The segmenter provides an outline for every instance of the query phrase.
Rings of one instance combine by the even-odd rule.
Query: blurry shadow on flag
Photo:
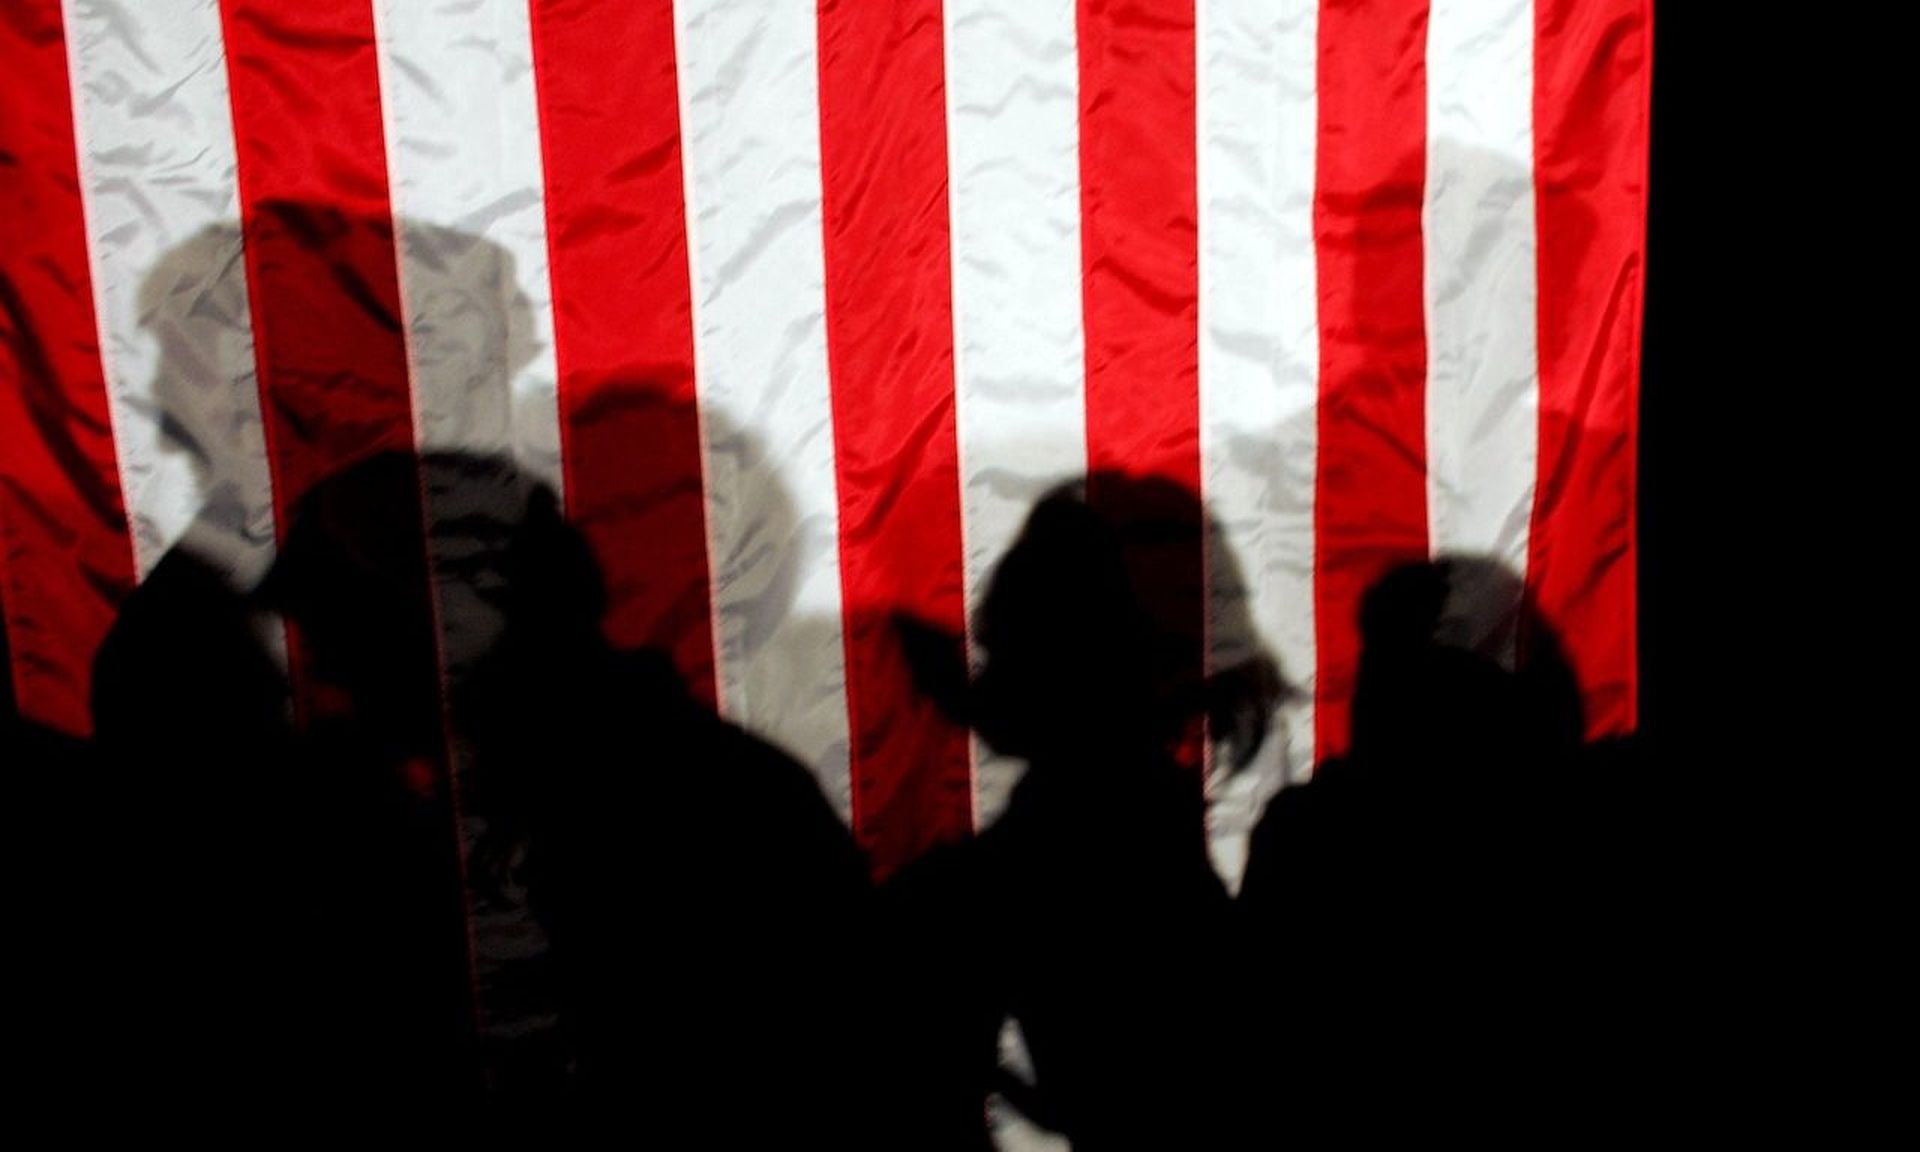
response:
[[[865,866],[811,772],[778,749],[721,721],[664,653],[709,646],[709,614],[666,612],[611,644],[604,631],[610,588],[590,542],[648,532],[654,503],[701,498],[700,478],[601,509],[602,523],[569,523],[549,481],[558,475],[557,412],[511,255],[483,238],[429,226],[360,217],[324,205],[266,204],[249,224],[211,227],[165,253],[141,285],[141,324],[159,345],[154,379],[132,403],[153,446],[136,528],[159,561],[127,602],[96,663],[96,740],[73,864],[93,894],[125,911],[74,936],[97,1006],[75,1032],[102,1075],[160,1096],[217,1075],[269,1098],[543,1096],[654,1105],[636,1112],[658,1131],[660,1107],[690,1117],[716,1115],[739,1081],[766,1084],[767,1118],[802,1127],[848,1079],[844,981]],[[622,420],[640,436],[692,421],[650,381],[600,382],[590,420]],[[774,543],[792,534],[792,505],[772,480],[742,509]],[[709,436],[735,453],[757,453],[754,437],[708,416]],[[763,589],[764,628],[785,617],[791,573]],[[408,309],[378,270],[399,255]]]

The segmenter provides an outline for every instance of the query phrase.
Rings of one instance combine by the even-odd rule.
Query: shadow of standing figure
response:
[[[601,574],[584,539],[562,518],[551,492],[536,488],[500,566],[500,638],[453,695],[456,726],[473,751],[473,807],[489,826],[482,866],[512,869],[550,943],[549,963],[570,1067],[566,1091],[583,1112],[622,1131],[714,1138],[743,1147],[842,1146],[855,1038],[848,1022],[855,935],[866,906],[867,865],[810,772],[780,750],[724,721],[693,695],[665,652],[615,649],[602,632],[607,599]]]
[[[992,1090],[1041,1126],[1065,1134],[1075,1149],[1220,1147],[1224,1113],[1209,1096],[1223,1031],[1205,992],[1228,939],[1230,899],[1208,856],[1202,771],[1196,757],[1206,718],[1256,744],[1281,687],[1271,664],[1206,677],[1199,564],[1207,517],[1197,497],[1173,482],[1103,473],[1057,489],[1039,502],[1001,563],[977,612],[973,637],[984,657],[970,683],[932,655],[938,639],[922,630],[912,638],[926,691],[940,693],[994,750],[1028,762],[1002,815],[973,841],[934,852],[903,871],[884,892],[884,930],[911,975],[886,989],[898,1006],[884,1050],[897,1054],[898,1147],[989,1148],[983,1101]],[[1032,1066],[1031,1082],[1000,1068],[998,1044],[1005,1021],[1016,1023]]]
[[[1581,768],[1582,715],[1575,683],[1550,631],[1527,607],[1520,580],[1495,562],[1455,557],[1394,569],[1369,590],[1360,611],[1361,649],[1348,754],[1322,764],[1310,782],[1278,793],[1257,826],[1239,906],[1247,958],[1284,981],[1285,992],[1256,1006],[1245,1023],[1245,1085],[1268,1137],[1307,1131],[1334,1118],[1370,1114],[1384,1122],[1438,1122],[1445,1109],[1484,1118],[1542,1107],[1548,1081],[1560,1081],[1579,988],[1570,950],[1591,901],[1586,864],[1596,856]],[[1515,1091],[1529,1098],[1524,1110],[1511,1106]]]
[[[311,945],[327,969],[330,1019],[349,1091],[439,1101],[468,1096],[478,1087],[464,881],[442,699],[441,636],[421,502],[423,484],[485,488],[512,474],[510,466],[464,455],[388,452],[371,456],[319,481],[300,498],[279,556],[255,595],[261,604],[287,617],[295,680],[304,818],[323,874],[317,882],[324,926]],[[474,516],[460,530],[473,535],[493,526]]]

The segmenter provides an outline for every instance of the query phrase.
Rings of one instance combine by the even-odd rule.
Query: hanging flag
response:
[[[86,732],[89,666],[122,598],[183,540],[245,585],[265,571],[303,493],[381,450],[451,450],[503,457],[553,487],[604,569],[614,641],[668,650],[695,694],[804,761],[882,871],[993,819],[1017,773],[914,693],[892,622],[903,613],[958,635],[1031,502],[1055,484],[1100,468],[1175,481],[1206,501],[1213,537],[1188,557],[1212,669],[1267,651],[1293,688],[1259,760],[1214,796],[1215,856],[1232,871],[1263,797],[1345,745],[1361,592],[1392,565],[1443,553],[1486,557],[1511,570],[1571,661],[1595,737],[1635,726],[1635,430],[1645,222],[1650,6],[1645,0],[651,0],[13,1],[0,19],[0,589],[13,698],[26,720]],[[422,491],[429,525],[457,516],[445,493]],[[457,664],[479,640],[447,635],[441,659]]]

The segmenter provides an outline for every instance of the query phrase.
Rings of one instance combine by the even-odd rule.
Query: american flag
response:
[[[914,698],[888,621],[903,612],[957,633],[1036,496],[1093,468],[1166,478],[1202,496],[1218,529],[1202,556],[1209,616],[1252,625],[1211,629],[1207,663],[1224,668],[1261,646],[1294,688],[1254,769],[1221,784],[1211,815],[1216,860],[1231,873],[1262,799],[1344,745],[1360,593],[1392,564],[1439,554],[1484,556],[1516,572],[1577,673],[1592,736],[1635,726],[1635,436],[1645,220],[1650,3],[1640,0],[4,0],[0,22],[0,576],[14,697],[27,720],[84,734],[90,663],[124,596],[182,540],[247,585],[267,569],[298,499],[323,477],[381,450],[455,450],[504,456],[554,487],[607,574],[611,639],[670,650],[696,694],[805,762],[881,869],[992,820],[1017,771]]]

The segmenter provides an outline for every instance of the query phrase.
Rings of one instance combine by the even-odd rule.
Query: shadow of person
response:
[[[514,459],[541,476],[556,471],[551,380],[527,371],[537,358],[532,309],[512,253],[481,236],[420,220],[365,217],[324,203],[276,200],[257,205],[244,229],[238,220],[208,226],[164,252],[142,279],[138,301],[140,325],[150,346],[139,351],[155,365],[145,388],[126,397],[128,455],[135,463],[134,530],[141,554],[157,556],[178,545],[231,574],[235,588],[251,588],[271,564],[294,507],[314,484],[382,451],[425,450]],[[371,279],[399,242],[408,257],[404,314]],[[257,282],[249,286],[245,252],[250,244],[256,252]],[[416,503],[468,491],[459,485],[444,494],[426,488]],[[453,664],[468,657],[454,638]]]
[[[518,874],[547,937],[575,1098],[600,1121],[644,1126],[648,1132],[724,1130],[750,1147],[810,1134],[838,1147],[845,1113],[835,1102],[850,1081],[850,950],[864,905],[866,863],[809,771],[777,748],[719,719],[660,649],[618,649],[605,638],[606,584],[584,538],[562,518],[551,492],[536,487],[496,572],[502,628],[497,642],[454,691],[456,722],[474,750],[475,801],[503,860],[519,852]]]
[[[99,999],[107,1081],[151,1100],[202,1100],[211,1082],[267,1098],[296,1094],[319,1072],[321,1039],[313,1029],[312,895],[301,874],[308,863],[286,686],[273,628],[245,596],[272,558],[274,516],[259,415],[240,226],[235,223],[205,229],[165,252],[142,279],[137,304],[147,347],[122,350],[131,363],[149,356],[155,368],[144,389],[126,395],[117,431],[128,466],[130,522],[137,554],[158,558],[123,602],[94,659],[91,694],[94,733],[89,808],[99,819],[86,832],[97,890],[121,910],[114,927],[103,929]]]
[[[383,454],[317,484],[296,503],[275,564],[246,604],[289,620],[302,707],[287,755],[255,764],[255,776],[285,781],[290,811],[274,832],[297,858],[278,869],[279,903],[301,907],[307,922],[296,952],[313,970],[299,1035],[324,1062],[311,1076],[334,1098],[352,1102],[441,1101],[470,1089],[473,1076],[465,926],[454,826],[445,776],[435,629],[421,524],[419,468],[411,456]]]
[[[1203,599],[1196,583],[1207,515],[1195,495],[1172,482],[1104,473],[1054,490],[1039,502],[993,576],[973,628],[984,661],[970,683],[929,653],[937,638],[922,632],[908,641],[928,670],[921,679],[996,750],[1029,765],[999,818],[974,841],[934,852],[903,871],[884,891],[885,930],[930,996],[903,986],[888,990],[903,1007],[886,1037],[899,1079],[896,1147],[988,1147],[982,1104],[990,1089],[1079,1148],[1218,1146],[1225,1120],[1206,1092],[1220,1035],[1203,993],[1227,941],[1230,901],[1209,860],[1198,743],[1206,717],[1257,744],[1280,690],[1274,669],[1210,678],[1204,674]],[[1016,1021],[1034,1074],[1028,1083],[998,1069],[1001,1024]],[[1231,723],[1242,707],[1257,719]]]
[[[365,974],[354,1008],[369,1033],[417,1067],[456,1067],[461,980],[454,978],[459,908],[445,900],[450,799],[430,760],[441,741],[440,674],[432,659],[435,636],[485,627],[494,640],[471,661],[445,672],[455,732],[471,759],[469,806],[486,829],[477,869],[512,866],[549,944],[544,981],[557,1009],[570,1072],[515,1067],[507,1092],[569,1091],[602,1121],[645,1123],[654,1132],[715,1123],[746,1084],[766,1110],[726,1121],[736,1133],[836,1132],[835,1088],[845,1084],[845,957],[865,888],[865,863],[808,771],[773,747],[720,720],[660,651],[616,649],[605,639],[606,585],[587,542],[561,515],[556,495],[503,460],[437,453],[379,455],[317,485],[301,503],[285,546],[260,594],[297,624],[324,707],[305,734],[335,795],[326,821],[353,850],[354,925],[382,954],[334,959],[337,969]],[[462,515],[423,523],[414,503],[423,483]],[[458,567],[427,569],[427,557],[454,553]]]
[[[1408,1108],[1478,1111],[1501,1106],[1500,1100],[1562,1045],[1575,995],[1565,950],[1587,897],[1579,868],[1594,846],[1582,822],[1580,761],[1582,721],[1578,692],[1551,632],[1526,603],[1522,581],[1495,561],[1451,558],[1395,568],[1369,590],[1360,608],[1361,649],[1347,756],[1322,764],[1312,781],[1277,794],[1257,826],[1239,906],[1250,961],[1287,974],[1291,992],[1259,1006],[1245,1023],[1251,1083],[1292,1086],[1283,1103],[1260,1118],[1269,1136],[1327,1119],[1365,1097],[1385,1096]],[[1463,1063],[1452,1048],[1466,1034],[1492,1045],[1485,1058]]]
[[[144,346],[124,350],[131,362],[151,361],[152,373],[125,393],[120,435],[132,473],[131,523],[137,552],[157,557],[177,547],[191,551],[201,562],[228,574],[235,589],[251,589],[271,563],[276,546],[275,483],[269,464],[241,223],[233,221],[208,226],[163,252],[142,277],[136,302]]]
[[[473,1087],[480,1060],[496,1093],[572,1086],[594,1102],[656,1104],[702,1123],[731,1108],[729,1081],[751,1083],[772,1106],[743,1122],[803,1127],[845,1083],[847,1030],[820,1006],[845,1004],[838,957],[865,884],[860,857],[806,769],[719,720],[682,679],[690,652],[711,652],[702,537],[682,541],[662,519],[698,520],[702,491],[653,449],[699,420],[655,382],[591,379],[573,416],[591,425],[595,454],[647,453],[641,482],[580,499],[582,541],[539,480],[557,473],[552,382],[521,376],[536,351],[512,256],[483,238],[420,222],[362,218],[323,204],[263,204],[246,225],[210,227],[163,255],[142,284],[142,323],[156,344],[151,388],[129,406],[151,463],[136,533],[160,563],[131,600],[101,679],[109,746],[126,772],[147,772],[145,849],[160,867],[182,855],[175,842],[271,837],[244,872],[207,878],[200,898],[222,952],[248,957],[267,949],[266,908],[298,913],[300,943],[281,950],[310,992],[298,1036],[314,1086],[349,1095],[440,1100]],[[795,517],[776,482],[747,493],[761,540],[787,540]],[[406,310],[363,274],[399,241],[407,257]],[[259,627],[263,611],[282,614],[295,722],[289,724],[277,631]],[[755,603],[754,627],[788,611],[779,580]],[[697,589],[701,637],[667,626]],[[715,417],[712,440],[734,454],[758,449]],[[182,783],[155,763],[231,765]],[[610,614],[599,558],[614,555],[619,609]],[[521,852],[531,918],[506,873]],[[548,1043],[557,1002],[567,1043]],[[263,1058],[257,1080],[290,1078]],[[683,667],[633,648],[669,649]],[[258,257],[250,285],[243,247]]]
[[[126,872],[179,873],[179,883],[140,892],[130,924],[142,993],[120,998],[152,1024],[119,1031],[180,1035],[167,1011],[190,1013],[210,1038],[229,1019],[240,1042],[208,1044],[242,1081],[278,1090],[438,1098],[474,1083],[467,930],[440,690],[442,657],[472,659],[491,639],[456,543],[432,559],[454,578],[430,581],[423,505],[477,533],[501,476],[511,490],[515,473],[466,461],[430,468],[381,447],[415,442],[409,386],[461,389],[457,421],[420,429],[436,441],[517,447],[514,378],[528,362],[526,305],[505,249],[453,229],[406,221],[397,230],[425,254],[409,283],[412,326],[358,271],[394,251],[396,224],[318,203],[268,202],[247,221],[208,226],[165,252],[143,276],[137,305],[148,347],[125,350],[130,363],[153,363],[145,388],[126,397],[123,427],[137,550],[160,558],[126,602],[95,664],[94,708],[110,844],[101,854]],[[299,301],[301,315],[248,302],[267,282]],[[148,1079],[191,1079],[200,1065],[177,1058],[158,1071],[125,1066]],[[191,966],[163,942],[180,928],[196,946]],[[441,633],[436,592],[444,595],[460,626]],[[249,285],[244,252],[256,244],[261,280]],[[272,563],[279,577],[263,596],[252,589]],[[269,609],[297,618],[291,637]]]
[[[82,807],[91,817],[77,833],[94,902],[118,913],[91,926],[95,939],[87,950],[101,1080],[148,1100],[200,1100],[208,1083],[229,1082],[250,1095],[284,1092],[306,1077],[307,1004],[295,1002],[313,975],[295,944],[308,901],[293,873],[301,866],[289,721],[283,676],[244,592],[271,558],[272,515],[250,516],[241,508],[270,503],[271,483],[245,481],[246,442],[259,436],[238,224],[204,231],[164,255],[142,281],[139,308],[158,366],[146,394],[128,398],[124,455],[153,467],[129,466],[129,504],[136,549],[159,559],[124,601],[94,658],[90,701],[94,730]],[[182,1036],[203,1039],[185,1053]]]

